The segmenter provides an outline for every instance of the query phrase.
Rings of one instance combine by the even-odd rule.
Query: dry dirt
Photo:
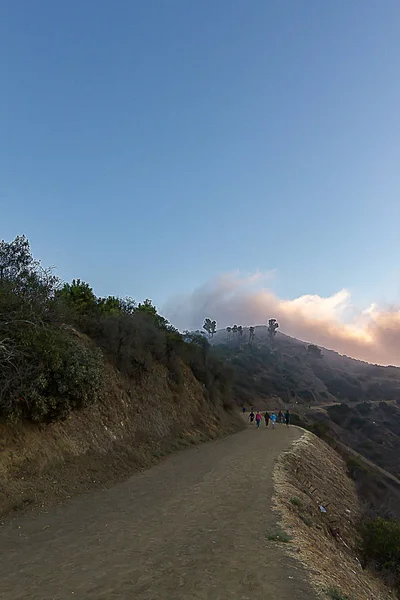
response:
[[[49,506],[95,489],[103,489],[123,480],[138,470],[150,467],[168,454],[178,449],[240,430],[242,423],[238,415],[223,410],[222,406],[214,405],[207,398],[203,388],[190,371],[186,369],[183,388],[174,391],[171,387],[166,370],[161,367],[154,369],[143,382],[134,383],[106,364],[106,388],[101,401],[85,410],[74,412],[69,419],[63,422],[40,426],[24,423],[13,426],[0,422],[0,515]]]
[[[362,569],[358,558],[360,543],[357,531],[357,525],[360,515],[360,507],[353,481],[348,477],[344,461],[334,450],[310,432],[304,432],[303,436],[296,441],[287,452],[281,455],[276,464],[274,475],[276,489],[275,506],[281,516],[283,527],[292,531],[294,545],[288,546],[289,554],[292,548],[297,547],[296,556],[305,566],[310,575],[311,581],[316,590],[322,592],[330,588],[335,589],[345,598],[353,600],[389,600],[397,597],[375,575]],[[321,512],[320,505],[327,511]]]
[[[157,465],[108,490],[93,492],[40,514],[29,514],[6,521],[1,527],[0,558],[0,598],[6,600],[61,600],[74,598],[84,600],[315,600],[306,572],[299,561],[285,553],[284,546],[292,545],[267,539],[279,531],[276,514],[271,510],[274,466],[280,454],[304,433],[300,429],[279,426],[275,431],[251,428],[237,434],[175,454]]]

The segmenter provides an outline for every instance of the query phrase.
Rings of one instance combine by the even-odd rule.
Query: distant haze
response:
[[[219,329],[234,324],[245,326],[266,324],[269,318],[276,318],[280,325],[280,331],[291,336],[320,345],[347,355],[374,363],[400,365],[400,307],[379,308],[376,304],[363,309],[357,309],[352,305],[350,293],[346,290],[341,290],[329,297],[322,297],[318,295],[306,295],[290,300],[279,298],[272,290],[260,286],[266,278],[265,274],[258,273],[248,277],[242,277],[237,274],[226,274],[206,283],[189,294],[177,296],[169,300],[163,308],[163,313],[178,329],[201,329],[205,316],[217,320]]]

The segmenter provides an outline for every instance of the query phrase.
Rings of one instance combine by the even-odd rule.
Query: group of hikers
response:
[[[249,415],[249,419],[250,423],[255,422],[257,428],[259,428],[262,421],[264,420],[267,428],[270,421],[273,430],[277,422],[281,424],[285,423],[288,428],[290,424],[290,413],[288,409],[284,414],[280,409],[277,415],[273,412],[270,415],[267,411],[263,416],[258,410],[255,414],[252,409]],[[244,414],[246,412],[246,408],[244,407],[242,408]]]

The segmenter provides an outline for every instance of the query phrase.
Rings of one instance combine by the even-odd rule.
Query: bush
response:
[[[24,354],[16,355],[14,363],[19,366],[15,374],[11,368],[5,374],[4,369],[0,376],[0,414],[12,423],[23,418],[37,422],[47,422],[66,418],[72,410],[82,408],[96,401],[101,389],[103,367],[101,353],[97,350],[86,346],[71,337],[68,333],[50,328],[35,330],[21,339],[24,344]]]
[[[302,500],[297,497],[291,497],[290,500],[291,504],[299,508],[301,508],[303,505]]]
[[[327,411],[332,421],[338,425],[342,425],[351,412],[350,408],[347,404],[343,403],[339,405],[328,406]]]
[[[24,418],[39,422],[66,418],[71,411],[88,405],[96,400],[101,390],[103,363],[103,354],[124,374],[131,378],[140,378],[156,365],[163,365],[168,371],[168,380],[171,388],[181,387],[184,379],[184,363],[190,367],[194,375],[203,386],[209,400],[215,404],[230,409],[232,405],[231,383],[232,377],[229,369],[218,358],[209,356],[210,344],[200,332],[182,335],[163,318],[149,300],[137,305],[133,300],[111,297],[97,298],[89,284],[76,280],[62,286],[52,273],[41,268],[40,263],[32,258],[28,241],[23,235],[10,243],[0,242],[0,415],[13,422]],[[91,338],[91,343],[81,336],[80,331]]]
[[[360,476],[367,473],[367,469],[364,463],[358,458],[349,454],[346,461],[346,464],[349,476],[354,480],[358,480]]]
[[[365,565],[370,565],[382,572],[397,586],[400,592],[400,521],[395,519],[386,519],[379,517],[374,519],[370,519],[363,522],[361,529],[363,544],[363,560]]]
[[[294,425],[305,428],[306,426],[306,424],[304,420],[296,413],[291,412],[291,424]]]
[[[371,404],[365,401],[364,402],[357,404],[356,408],[359,413],[364,416],[369,416],[372,410]]]
[[[317,436],[324,440],[325,440],[330,437],[329,436],[330,432],[330,428],[328,424],[326,423],[320,422],[316,422],[318,423],[314,423],[308,427],[308,429]]]
[[[332,587],[327,590],[327,593],[329,600],[352,600],[349,596],[344,594],[339,590],[336,588],[332,588]]]

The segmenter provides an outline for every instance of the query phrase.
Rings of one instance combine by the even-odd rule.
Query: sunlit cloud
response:
[[[273,272],[262,273],[258,272],[244,277],[238,272],[223,275],[206,283],[189,294],[171,298],[164,307],[163,313],[172,323],[181,329],[195,329],[200,328],[205,317],[211,317],[217,320],[219,329],[236,323],[245,326],[266,324],[271,316],[279,320],[281,332],[305,341],[314,343],[350,356],[375,363],[400,365],[400,308],[395,306],[383,309],[374,304],[366,308],[357,309],[353,306],[350,291],[343,289],[330,296],[305,295],[289,300],[279,298],[269,287],[274,276]]]

